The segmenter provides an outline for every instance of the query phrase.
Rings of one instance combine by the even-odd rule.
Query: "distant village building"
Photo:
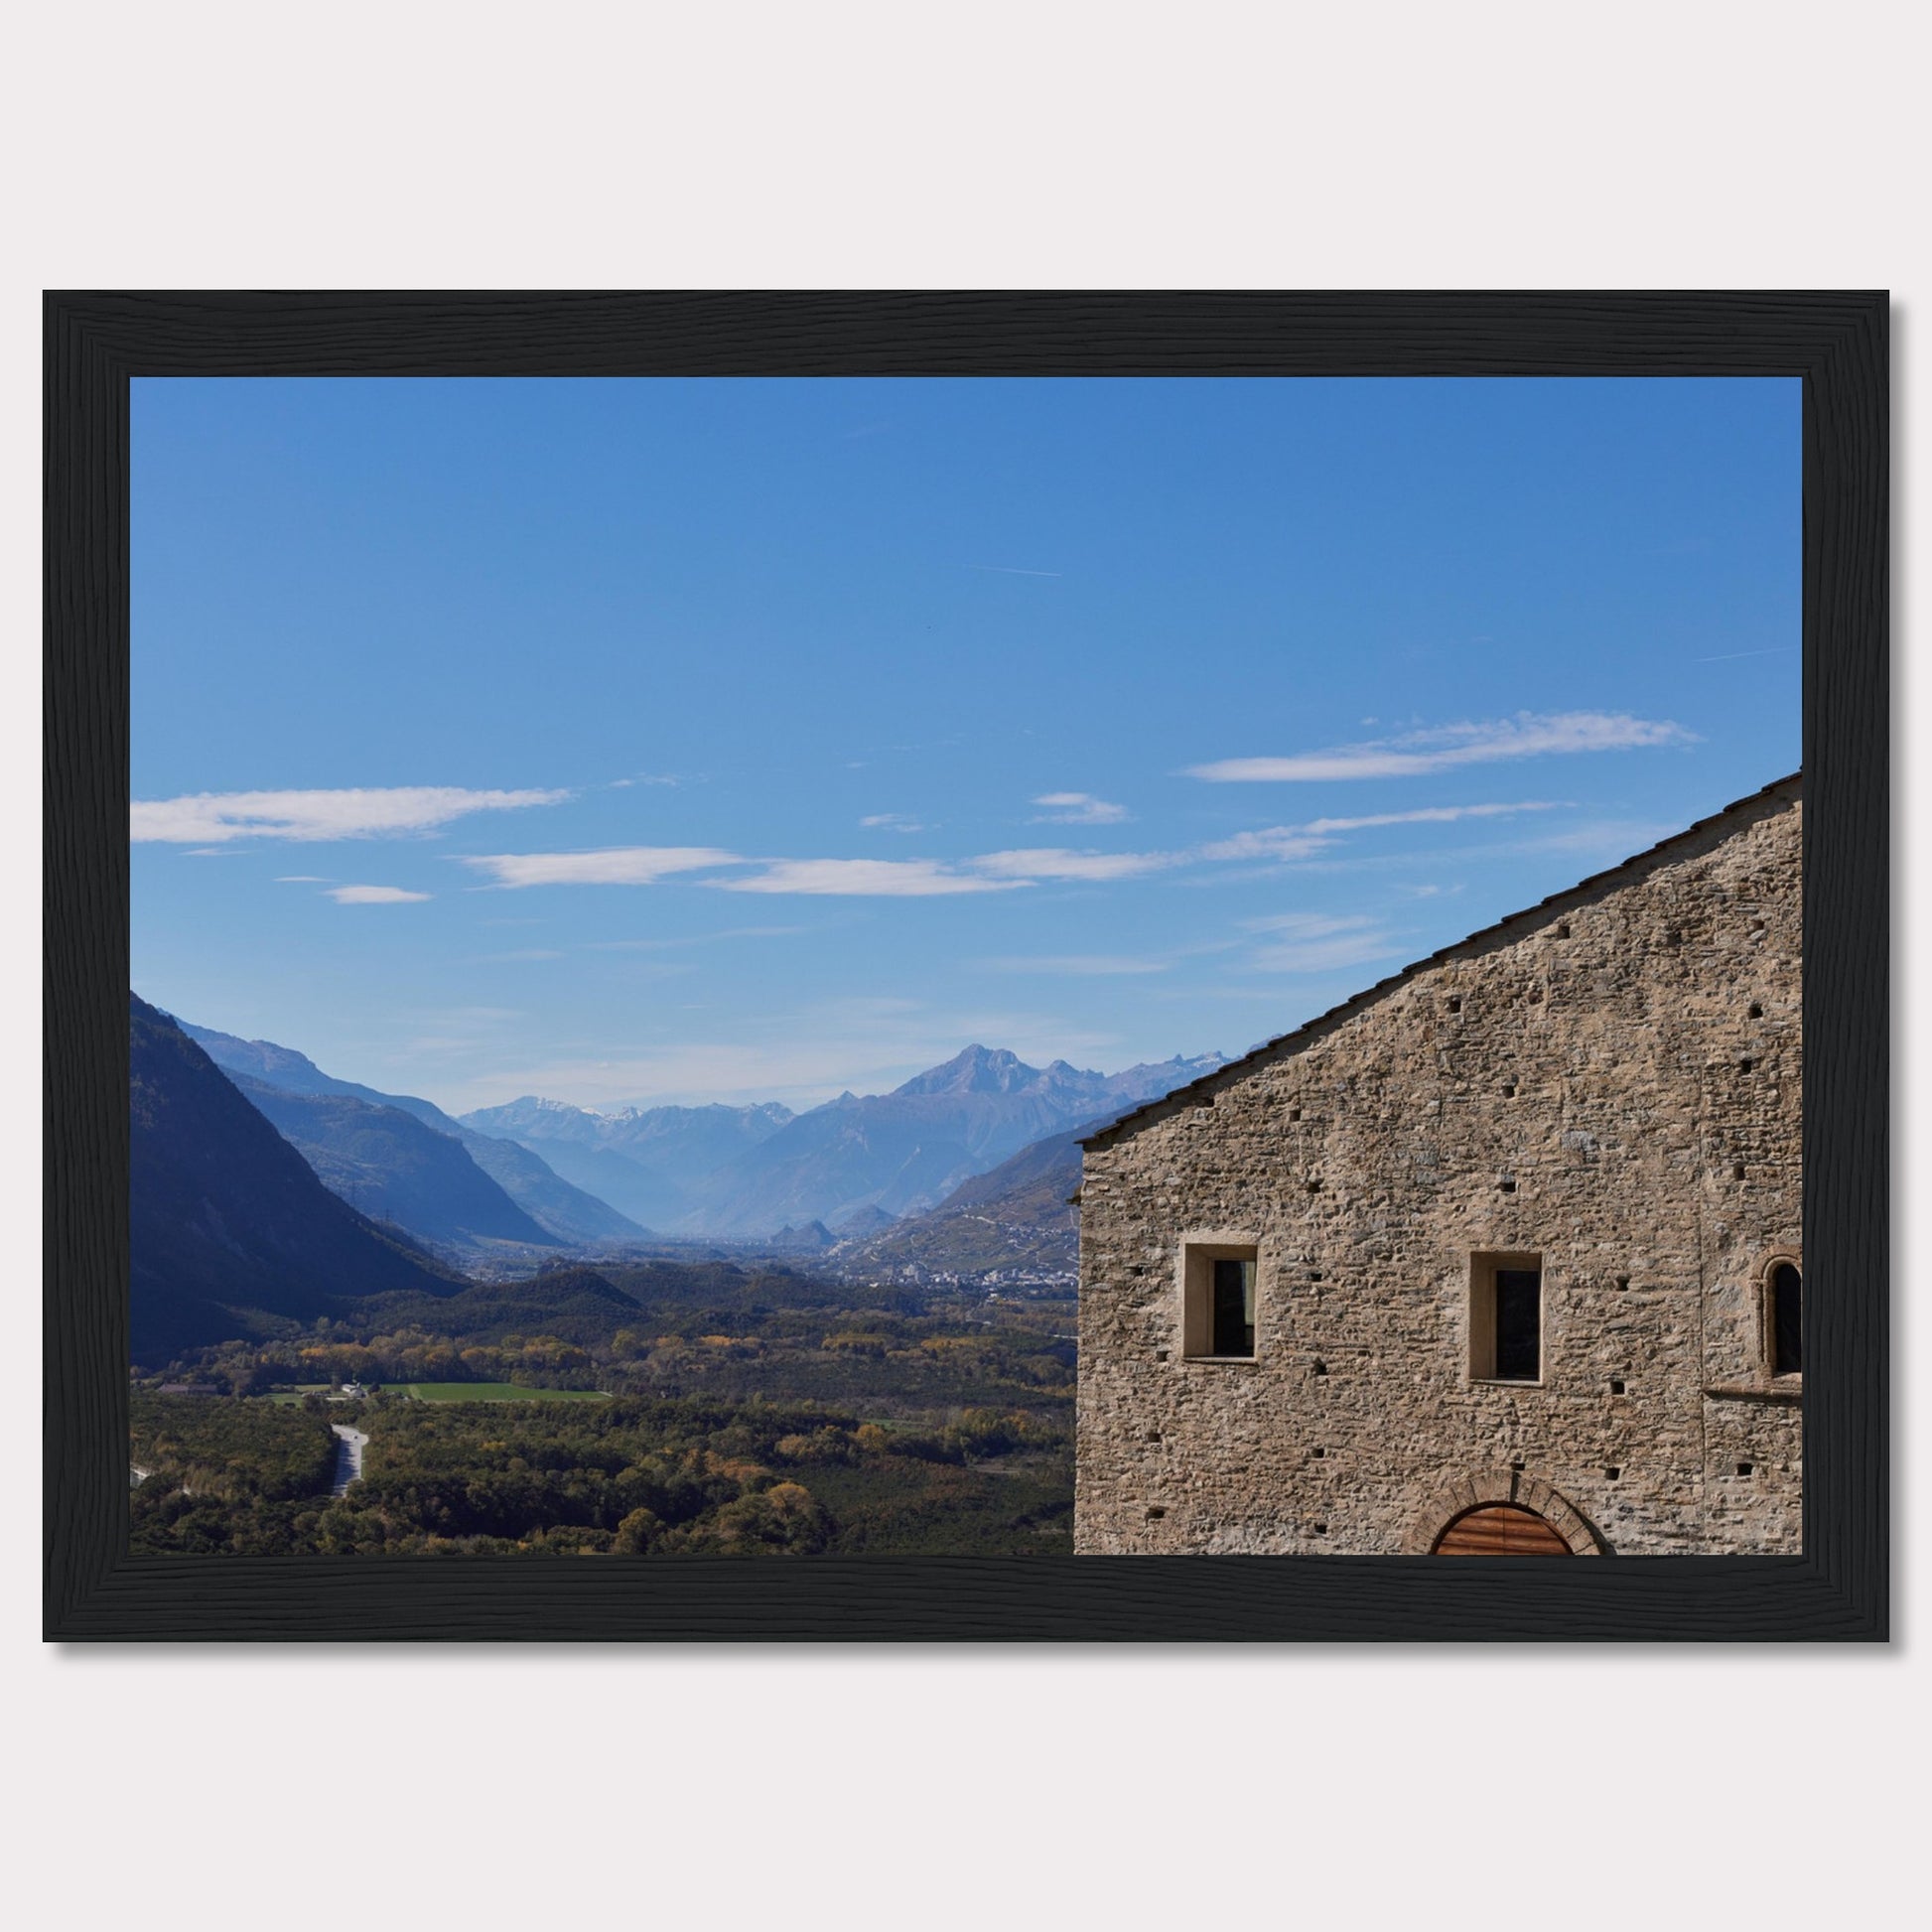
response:
[[[1801,784],[1793,775],[1610,871],[1471,936],[1084,1141],[1075,1543],[1077,1553],[1596,1554],[1797,1553],[1801,1536]]]

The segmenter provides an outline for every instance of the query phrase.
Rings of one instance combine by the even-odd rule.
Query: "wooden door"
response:
[[[1528,1509],[1511,1503],[1481,1506],[1454,1518],[1438,1539],[1432,1554],[1442,1556],[1566,1556],[1572,1554],[1566,1541],[1545,1519]]]

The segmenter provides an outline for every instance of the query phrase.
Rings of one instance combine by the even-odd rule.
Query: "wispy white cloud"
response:
[[[968,568],[978,571],[996,574],[1007,574],[1045,578],[1060,578],[1064,573],[1057,571],[983,564],[969,564]]]
[[[328,876],[298,875],[277,876],[273,883],[329,884]]]
[[[1523,801],[1512,803],[1487,803],[1426,808],[1351,817],[1335,817],[1318,819],[1302,828],[1306,833],[1318,837],[1341,832],[1413,823],[1446,823],[1459,820],[1570,808],[1569,801]]]
[[[190,845],[216,844],[247,837],[311,842],[409,835],[431,831],[472,813],[549,805],[568,798],[568,790],[472,790],[454,787],[392,787],[192,794],[168,800],[134,800],[130,812],[130,840]]]
[[[1617,859],[1633,856],[1684,828],[1680,822],[1627,819],[1602,819],[1499,848],[1489,848],[1515,855],[1554,852]]]
[[[1242,922],[1245,928],[1264,937],[1248,963],[1261,972],[1315,973],[1340,969],[1391,957],[1398,950],[1393,936],[1378,919],[1365,915],[1287,914]]]
[[[1111,883],[1203,864],[1254,861],[1277,864],[1308,859],[1330,848],[1340,834],[1357,829],[1555,809],[1547,800],[1429,808],[1259,829],[1187,849],[1118,852],[1062,848],[1019,848],[957,859],[750,858],[718,847],[629,847],[576,852],[465,856],[462,862],[502,889],[560,885],[648,886],[694,874],[731,872],[740,876],[702,878],[691,882],[727,891],[777,895],[901,897],[952,896],[1046,883]],[[926,829],[896,814],[875,814],[860,821],[865,827],[897,831]],[[1103,804],[1082,794],[1050,794],[1038,802]]]
[[[754,876],[704,882],[725,890],[750,893],[863,897],[919,897],[1008,890],[1031,883],[1028,879],[992,879],[962,874],[939,862],[920,860],[907,861],[820,859],[772,861]]]
[[[799,925],[764,925],[728,928],[720,931],[667,937],[634,938],[607,941],[590,942],[587,950],[649,951],[687,948],[729,939],[794,936],[810,929]]]
[[[1212,782],[1297,782],[1418,775],[1468,764],[1539,756],[1681,746],[1698,742],[1696,735],[1673,722],[1643,720],[1624,714],[1582,712],[1544,715],[1524,712],[1512,719],[1465,723],[1408,733],[1398,737],[1285,757],[1230,759],[1190,767],[1185,774]]]
[[[631,847],[573,852],[464,857],[463,863],[489,876],[494,886],[509,889],[554,885],[647,885],[675,875],[750,863],[736,854],[716,848]]]
[[[418,1056],[473,1056],[481,1049],[487,1050],[500,1040],[514,1022],[518,1037],[527,1029],[530,1017],[520,1010],[476,1006],[466,1007],[404,1010],[396,1018],[424,1030],[397,1042],[397,1048],[379,1057],[394,1072],[383,1084],[393,1087],[413,1080],[411,1064]]]
[[[1126,807],[1082,792],[1066,791],[1041,795],[1031,802],[1050,810],[1032,822],[1081,825],[1103,825],[1125,821],[1130,815]]]
[[[1005,851],[956,861],[830,858],[749,858],[717,848],[630,848],[583,852],[465,857],[464,864],[488,875],[492,886],[509,889],[555,885],[651,885],[692,873],[735,871],[741,876],[707,878],[693,882],[727,891],[775,895],[922,897],[1009,890],[1040,882],[1102,882],[1130,878],[1189,862],[1186,852],[1114,854],[1053,848]]]
[[[987,969],[1004,972],[1102,977],[1151,975],[1170,971],[1171,961],[1112,955],[1064,955],[1060,956],[990,958],[979,963]]]
[[[1292,861],[1305,859],[1332,848],[1339,834],[1400,824],[1453,822],[1460,819],[1502,816],[1564,808],[1561,801],[1525,801],[1512,803],[1496,802],[1426,808],[1351,817],[1327,817],[1302,824],[1250,830],[1196,848],[1196,858],[1217,862],[1259,860]]]
[[[1562,830],[1520,839],[1420,850],[1414,849],[1372,853],[1349,852],[1307,860],[1302,869],[1313,875],[1355,875],[1403,871],[1419,867],[1473,866],[1500,860],[1560,854],[1601,866],[1624,860],[1683,830],[1682,822],[1623,819],[1593,819]],[[1460,884],[1442,890],[1460,892]]]
[[[1107,881],[1135,877],[1185,863],[1188,854],[1176,852],[1133,853],[1114,854],[1053,849],[1022,849],[983,855],[964,862],[977,872],[993,877],[1013,880]]]
[[[1207,843],[1196,849],[1196,856],[1204,861],[1229,862],[1257,860],[1287,862],[1305,858],[1327,849],[1334,842],[1329,838],[1311,835],[1305,828],[1285,826],[1245,831],[1225,839]]]
[[[372,885],[346,885],[330,889],[326,895],[340,904],[379,904],[419,902],[429,899],[431,895],[388,886]]]
[[[904,834],[917,833],[929,829],[925,824],[905,815],[897,813],[880,813],[863,817],[859,822],[863,828],[888,830]]]
[[[671,774],[635,774],[611,781],[608,788],[628,788],[638,785],[676,787],[682,782],[678,776]]]

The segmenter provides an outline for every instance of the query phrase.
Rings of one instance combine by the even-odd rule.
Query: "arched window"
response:
[[[1771,1266],[1766,1287],[1766,1326],[1771,1373],[1776,1377],[1802,1372],[1802,1273],[1795,1260],[1781,1259]]]
[[[1440,1556],[1571,1556],[1570,1545],[1561,1533],[1538,1513],[1518,1504],[1498,1503],[1483,1505],[1460,1513],[1438,1535],[1431,1553]]]

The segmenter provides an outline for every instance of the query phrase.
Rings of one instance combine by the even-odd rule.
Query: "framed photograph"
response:
[[[1887,1632],[1887,302],[1883,294],[59,294],[46,298],[46,1636],[51,1640],[1883,1641]]]

